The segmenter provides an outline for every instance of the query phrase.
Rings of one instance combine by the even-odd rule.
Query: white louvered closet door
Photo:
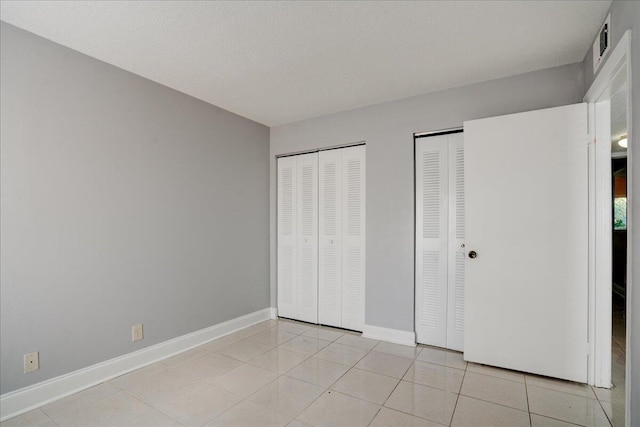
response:
[[[420,138],[416,143],[416,264],[416,296],[415,305],[417,342],[442,347],[447,347],[447,296],[448,216],[448,158],[447,151],[448,135]]]
[[[279,316],[362,331],[364,324],[365,261],[365,146],[359,146],[288,157],[278,159],[277,213],[278,217],[278,245],[277,279]]]
[[[336,150],[342,154],[342,328],[362,331],[364,326],[365,304],[365,145]]]
[[[319,280],[318,291],[319,304],[318,323],[326,325],[342,327],[342,208],[342,161],[341,150],[327,150],[319,153],[319,259],[318,274]]]
[[[464,336],[464,297],[465,275],[465,225],[464,180],[464,159],[463,136],[462,132],[448,135],[449,214],[448,237],[448,299],[447,322],[447,348],[463,352]]]
[[[293,318],[312,323],[317,323],[318,319],[318,192],[318,176],[317,172],[318,160],[318,153],[307,154],[295,156],[297,163],[297,237],[297,315]]]
[[[296,180],[297,176],[297,161],[295,156],[277,159],[277,214],[278,220],[277,241],[277,289],[278,311],[279,316],[291,318],[295,318],[297,314],[297,304],[296,285],[298,272],[297,265],[297,202],[296,198],[297,188]]]

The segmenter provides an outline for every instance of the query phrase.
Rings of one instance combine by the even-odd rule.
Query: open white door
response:
[[[464,358],[469,361],[580,382],[587,382],[588,248],[588,198],[587,109],[586,103],[466,122],[464,123],[466,230],[466,269]]]

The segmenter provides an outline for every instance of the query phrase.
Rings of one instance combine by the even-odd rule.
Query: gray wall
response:
[[[611,19],[611,46],[615,47],[626,30],[632,29],[631,53],[632,69],[632,133],[629,139],[630,166],[631,174],[630,178],[633,195],[629,198],[631,205],[630,232],[629,236],[631,248],[630,259],[635,260],[631,265],[631,276],[633,291],[628,293],[633,310],[628,314],[627,322],[630,329],[630,339],[627,345],[627,349],[631,363],[626,368],[631,371],[631,384],[626,386],[630,387],[631,401],[637,403],[630,407],[631,413],[630,426],[640,426],[640,391],[640,261],[640,205],[640,74],[640,1],[614,1],[610,7]],[[585,94],[594,79],[592,55],[591,48],[584,59]]]
[[[582,64],[578,63],[419,96],[271,128],[270,172],[271,232],[271,304],[276,307],[275,254],[275,192],[275,155],[359,141],[367,141],[367,195],[366,324],[407,331],[414,331],[414,172],[413,133],[461,126],[464,120],[474,119],[580,102],[584,94],[583,87]]]
[[[0,52],[1,242],[1,320],[1,393],[6,392],[130,352],[269,306],[268,163],[269,128],[2,23]],[[22,374],[22,355],[39,350],[41,369],[29,374]],[[144,322],[145,340],[131,343],[131,325]]]

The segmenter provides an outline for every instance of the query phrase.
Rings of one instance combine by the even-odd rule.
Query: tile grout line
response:
[[[353,365],[349,367],[349,369],[324,390],[322,394],[319,396],[300,412],[298,416],[314,403],[328,391],[344,395],[345,396],[359,400],[365,403],[378,406],[378,410],[368,425],[370,425],[381,410],[382,408],[386,408],[384,405],[388,400],[402,380],[397,378],[388,376],[356,367],[356,365],[370,353],[374,351],[375,346],[369,350]],[[357,369],[387,377],[398,381],[394,389],[390,394],[382,405],[377,404],[358,397],[354,396],[335,390],[331,388],[345,376],[349,372],[354,369]],[[411,414],[400,410],[394,409],[395,411],[418,418],[424,420],[433,421],[413,414]],[[338,343],[338,344],[356,348],[365,349],[355,346],[351,346],[347,344]],[[413,362],[405,372],[406,373],[416,359],[413,357]],[[334,362],[333,363],[341,364],[342,363]],[[388,352],[383,354],[389,354]],[[402,355],[397,357],[403,357]],[[348,366],[347,364],[342,366]],[[297,415],[296,417],[293,419],[297,419]]]
[[[59,426],[59,424],[55,421],[53,417],[49,416],[46,412],[42,411],[41,408],[38,408],[45,416],[46,417],[57,426]]]
[[[410,368],[414,366],[415,362],[415,359],[414,359],[403,375],[398,381],[398,382],[393,389],[389,395],[382,404],[381,406],[385,406],[389,399],[393,394],[397,388],[403,380],[404,377]]]
[[[220,387],[218,387],[206,380],[203,380],[206,385],[209,385],[215,388],[231,394],[240,398],[240,400],[235,404],[223,411],[207,422],[207,424],[213,421],[224,414],[228,412],[242,403],[246,401],[252,403],[256,403],[249,400],[247,398],[256,393],[253,393],[247,397],[241,396],[237,394]],[[179,424],[184,425],[183,423],[162,411],[161,409],[155,407],[153,404],[128,393],[133,397],[137,399],[142,401],[154,409],[158,411],[179,423]],[[222,355],[215,352],[218,350],[214,350],[214,352],[207,354],[216,354],[227,357],[240,362],[242,364],[226,372],[229,372],[234,369],[235,369],[244,365],[251,366],[255,366],[248,363],[250,361],[244,361],[236,359],[230,356]],[[271,381],[266,384],[257,391],[261,390],[277,380],[279,378],[283,375],[279,374],[281,373],[275,372],[279,375]],[[249,337],[244,337],[226,346],[221,347],[219,350],[226,347],[237,343],[244,340],[248,340]],[[255,334],[261,333],[276,327],[274,326],[258,332]],[[249,360],[252,360],[264,354],[262,353]],[[278,347],[276,346],[271,346],[272,348],[266,351],[270,351],[273,349]],[[180,394],[180,396],[187,393],[187,392]],[[199,380],[201,378],[193,377]],[[277,412],[281,413],[280,411],[274,410]],[[190,374],[185,373],[186,376]],[[218,376],[224,375],[225,373],[222,374]],[[287,415],[286,413],[282,415]]]
[[[286,376],[289,378],[324,388],[323,392],[319,396],[314,399],[297,414],[293,419],[294,420],[307,409],[317,401],[321,397],[328,391],[332,391],[340,393],[334,390],[331,390],[331,387],[346,375],[350,370],[354,368],[356,363],[357,364],[373,350],[369,349],[361,358],[357,360],[353,366],[350,366],[348,370],[332,383],[327,387],[320,386],[320,385],[308,382],[291,377],[287,376],[286,374],[296,367],[313,357],[329,346],[332,343],[336,343],[342,345],[346,345],[350,347],[363,349],[361,347],[351,346],[347,344],[337,343],[337,340],[345,336],[344,332],[342,335],[336,338],[332,341],[326,346],[312,354],[304,360],[298,364],[293,367],[283,374],[279,374],[280,376],[273,381],[275,381],[282,376]],[[349,366],[336,362],[332,362],[345,366]],[[316,339],[321,340],[323,339],[312,337],[308,337]],[[371,403],[361,399],[359,399],[367,403]],[[354,397],[348,395],[345,396]],[[324,360],[323,358],[319,360]],[[264,387],[260,389],[261,391]],[[302,334],[298,336],[302,336]]]
[[[410,381],[401,378],[396,385],[394,389],[381,406],[381,408],[385,408],[420,419],[439,424],[438,422],[431,419],[425,418],[421,416],[403,411],[402,410],[385,406],[387,402],[393,393],[403,380],[412,384],[428,388],[439,391],[445,393],[453,393],[446,390],[442,390],[437,388],[428,386]],[[417,356],[422,350],[416,354],[416,355],[412,363],[405,373],[414,365],[417,360]],[[445,366],[446,369],[451,367]],[[452,368],[456,369],[462,370],[458,368]],[[444,366],[442,365],[436,365],[439,366]],[[388,378],[393,378],[392,376]],[[466,371],[466,365],[465,368]]]
[[[527,375],[523,372],[515,371],[504,369],[505,368],[492,367],[488,365],[478,365],[480,366],[484,366],[497,369],[501,369],[505,370],[509,372],[512,372],[520,374],[523,376],[523,380],[522,382],[517,380],[503,377],[496,375],[489,374],[489,373],[473,371],[474,370],[469,370],[469,374],[479,375],[492,378],[501,380],[508,381],[521,384],[525,384],[524,378]]]
[[[89,406],[95,402],[111,397],[119,392],[124,391],[124,390],[112,384],[109,384],[117,390],[114,392],[91,401],[80,405],[76,410],[82,409]],[[59,402],[61,402],[66,399],[80,394],[84,392],[103,385],[111,382],[107,381],[94,386],[56,401],[50,403],[53,404]],[[51,404],[48,404],[36,409],[43,413],[48,418],[55,422],[54,417],[49,415],[44,409]],[[58,418],[72,411],[69,409],[68,409],[57,415]]]
[[[487,400],[473,396],[471,396],[460,393],[460,396],[462,396],[469,399],[472,399],[502,407],[522,412],[529,413],[529,411],[517,408],[503,404]],[[541,415],[542,414],[535,414],[537,415]]]
[[[278,376],[248,396],[242,396],[227,390],[220,387],[215,386],[214,384],[209,384],[235,396],[238,396],[241,400],[235,404],[223,411],[211,420],[207,421],[207,425],[223,415],[244,402],[248,402],[256,404],[260,406],[264,406],[249,400],[249,397],[276,381],[276,380],[282,376],[280,373]],[[243,365],[254,366],[247,363],[248,362],[243,362],[242,361]],[[281,413],[281,412],[274,409],[274,411]],[[267,409],[272,409],[271,407]]]
[[[402,377],[395,386],[389,395],[385,400],[381,406],[381,407],[380,411],[384,406],[386,409],[386,406],[385,406],[388,401],[402,381]],[[412,362],[405,372],[405,374],[403,375],[403,379],[404,377],[410,368],[414,366],[416,359],[414,358]],[[422,350],[415,355],[415,357],[422,351]],[[405,413],[402,411],[398,411],[403,413]],[[408,414],[414,416],[416,416],[412,414]],[[372,421],[370,422],[373,422],[373,418]]]
[[[613,422],[612,418],[610,418],[608,413],[605,410],[601,400],[595,391],[591,385],[591,387],[592,391],[596,397],[596,401],[597,400],[600,407],[608,421],[611,426],[613,426]],[[612,405],[613,408],[613,403],[611,403]]]
[[[326,386],[324,391],[330,390],[329,389],[353,368],[356,366],[354,365],[350,365],[321,358],[316,356],[321,352],[326,349],[329,345],[328,345],[314,353],[306,359],[290,369],[282,375],[300,381],[304,382],[308,384],[315,385],[320,387],[324,387],[324,386],[305,380],[294,377],[287,375],[289,372],[297,367],[301,364],[310,359],[315,357],[316,359],[321,360],[325,362],[332,363],[343,366],[348,368],[347,371],[327,387]],[[367,353],[355,362],[357,365],[362,358],[366,357]],[[353,348],[359,348],[358,346]],[[353,347],[352,345],[348,347]],[[336,341],[334,340],[332,343]]]
[[[368,351],[368,352],[364,354],[361,358],[356,361],[354,365],[349,367],[349,369],[337,379],[327,387],[325,389],[320,395],[306,406],[295,418],[294,416],[294,420],[311,406],[319,399],[323,396],[324,396],[327,391],[332,391],[337,393],[344,394],[336,391],[331,389],[331,387],[332,387],[349,372],[354,368],[357,363],[361,360],[368,355],[371,350]],[[374,416],[371,421],[376,417],[379,410],[378,411]],[[350,396],[345,394],[347,396],[358,399],[356,397]],[[367,403],[371,403],[361,399],[359,399]],[[340,338],[341,337],[337,338],[336,339],[336,340]],[[320,352],[319,350],[318,353]],[[333,362],[336,363],[338,362]],[[348,365],[343,365],[346,366]]]
[[[155,410],[158,410],[153,405],[140,397],[134,395],[128,391],[120,388],[112,384],[118,391],[91,401],[82,405],[79,407],[72,410],[67,410],[61,413],[57,416],[55,418],[48,415],[48,414],[41,409],[39,409],[42,413],[58,425],[56,418],[60,418],[71,413],[71,412],[81,410],[87,408],[96,403],[110,398],[119,393],[123,393],[136,400],[146,405]],[[82,391],[71,395],[72,396],[82,393]],[[136,417],[130,419],[138,418]]]
[[[531,415],[535,415],[540,416],[540,417],[549,419],[563,423],[568,424],[572,426],[585,427],[587,427],[581,424],[577,424],[574,422],[564,420],[557,418],[555,418],[549,415],[537,414],[539,413],[532,412]]]
[[[228,412],[232,409],[244,402],[247,402],[261,406],[279,413],[292,418],[287,424],[296,419],[298,415],[300,415],[308,406],[306,407],[299,413],[295,416],[291,417],[289,414],[285,414],[279,410],[264,406],[250,400],[249,398],[262,390],[275,382],[282,377],[286,376],[286,372],[288,372],[312,357],[316,354],[322,350],[319,350],[309,356],[284,373],[277,372],[266,369],[265,370],[276,373],[278,376],[248,396],[245,397],[241,396],[241,400],[236,404],[226,410],[222,412],[211,420],[210,419],[209,423],[220,417],[224,414]],[[276,345],[273,349],[277,348],[281,345],[289,341],[291,341],[287,340],[281,344]],[[296,338],[302,336],[308,331],[303,332],[305,333],[300,334],[296,334]],[[256,366],[251,364],[247,362],[242,362],[242,363],[249,366]],[[266,330],[270,330],[278,326],[276,324],[272,327]],[[316,398],[308,405],[310,405],[318,399]],[[263,353],[250,360],[260,357]],[[317,384],[308,383],[308,384],[317,385]],[[287,376],[289,378],[296,379],[291,377]],[[300,352],[295,354],[301,354]],[[294,337],[290,340],[295,339]],[[316,339],[321,340],[318,338],[314,338]],[[325,393],[323,392],[320,396]],[[248,339],[247,337],[243,339]],[[313,338],[315,337],[308,337]],[[285,332],[287,331],[282,331]],[[323,340],[326,341],[328,340]],[[265,368],[260,368],[263,369]],[[231,393],[234,394],[236,393]]]
[[[604,409],[602,403],[593,389],[593,386],[588,386],[591,391],[594,394],[595,398],[591,398],[584,396],[571,393],[554,389],[543,387],[536,385],[532,385],[530,386],[535,387],[552,392],[564,394],[588,400],[593,400],[597,401],[609,424],[612,427],[613,423]],[[530,414],[534,414],[540,416],[556,420],[574,425],[580,425],[580,424],[562,419],[549,415],[531,411],[530,409]]]
[[[184,426],[184,423],[176,419],[170,415],[161,410],[150,403],[130,393],[125,390],[121,390],[127,394],[131,397],[142,402],[147,405],[153,410],[157,411],[180,424]],[[140,416],[144,415],[144,413],[132,418],[128,421],[132,421],[134,420]]]
[[[386,399],[385,401],[382,405],[378,405],[377,404],[378,408],[376,412],[367,425],[367,427],[370,426],[373,421],[377,416],[380,412],[386,402]],[[356,363],[347,373],[356,368],[355,366],[373,351],[373,350],[380,342],[380,341],[372,348],[357,362]],[[362,400],[366,402],[364,399],[360,399]],[[334,384],[332,386],[336,384],[334,382]],[[397,383],[396,386],[397,388]],[[395,391],[395,386],[394,389]],[[372,402],[367,402],[370,403]]]
[[[532,422],[531,411],[528,395],[528,388],[526,380],[526,375],[524,375],[524,381],[525,391],[527,403],[527,414],[528,412],[530,426],[532,427]]]
[[[591,400],[597,400],[597,397],[591,388],[591,386],[585,384],[593,393],[595,397],[589,397],[581,394],[577,394],[572,392],[565,391],[553,388],[550,388],[546,386],[535,384],[528,384],[528,387],[532,387],[554,392],[559,393],[567,394],[573,396],[580,397]],[[565,382],[567,382],[571,384],[573,382],[567,381]],[[566,380],[557,380],[560,381],[564,381]]]
[[[453,419],[459,402],[462,389],[466,375],[469,364],[470,363],[466,362],[462,380],[460,384],[460,387],[457,394],[456,402],[454,406],[454,410],[452,412],[451,417],[449,421],[449,427],[453,423]]]

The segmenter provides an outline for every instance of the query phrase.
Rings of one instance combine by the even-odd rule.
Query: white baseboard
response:
[[[270,307],[271,313],[271,319],[278,319],[277,308],[272,307],[271,309]]]
[[[275,318],[274,308],[267,308],[234,319],[148,347],[122,356],[17,390],[0,395],[0,421],[3,421],[106,381],[132,371],[183,352],[229,334],[266,320]]]
[[[415,332],[392,329],[364,324],[362,336],[368,338],[389,342],[414,347],[416,346],[416,341]]]

